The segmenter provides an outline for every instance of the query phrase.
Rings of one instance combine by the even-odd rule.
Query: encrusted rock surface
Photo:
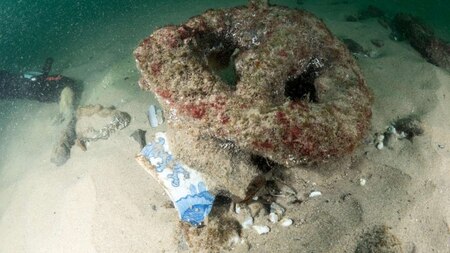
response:
[[[134,52],[141,74],[140,87],[156,94],[167,116],[169,129],[181,126],[196,129],[197,135],[232,143],[244,152],[261,156],[287,166],[293,166],[301,163],[321,161],[351,152],[358,144],[368,128],[371,115],[372,96],[356,63],[344,45],[332,35],[323,22],[308,12],[269,5],[264,1],[250,1],[250,5],[228,9],[210,10],[201,15],[189,19],[185,24],[168,26],[157,30],[142,42]]]
[[[265,180],[262,174],[264,170],[258,158],[247,152],[243,152],[231,142],[222,141],[222,140],[208,136],[197,134],[198,130],[179,126],[175,128],[168,128],[167,135],[169,144],[175,157],[181,160],[186,164],[202,173],[209,184],[210,191],[215,195],[220,194],[229,194],[236,201],[242,201],[247,200],[254,195],[259,188],[265,184]],[[228,192],[223,192],[225,188]]]
[[[401,36],[409,41],[412,47],[416,49],[419,53],[431,63],[450,71],[450,44],[437,37],[432,29],[426,25],[420,20],[418,18],[408,14],[400,13],[394,17],[392,24],[393,30]]]

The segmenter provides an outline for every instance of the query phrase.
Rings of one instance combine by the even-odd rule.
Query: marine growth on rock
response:
[[[292,166],[301,163],[321,161],[347,154],[354,150],[368,129],[371,116],[372,96],[358,66],[344,45],[332,34],[321,20],[306,11],[271,5],[264,1],[250,1],[249,5],[226,9],[209,10],[190,19],[184,24],[167,26],[159,29],[143,40],[134,52],[138,68],[141,72],[140,87],[156,94],[167,116],[169,128],[186,127],[194,130],[196,135],[230,143],[243,152],[258,155],[287,166]]]

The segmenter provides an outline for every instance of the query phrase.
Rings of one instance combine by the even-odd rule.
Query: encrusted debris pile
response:
[[[184,24],[166,26],[155,31],[141,43],[134,53],[141,75],[140,88],[154,92],[162,106],[168,122],[168,137],[175,156],[180,157],[187,165],[200,169],[221,187],[240,199],[248,199],[248,188],[262,172],[250,157],[260,157],[288,167],[311,162],[318,162],[350,153],[358,144],[367,131],[371,115],[372,96],[358,66],[344,45],[332,35],[323,22],[308,12],[270,5],[265,1],[250,1],[249,5],[226,9],[211,10],[190,19]]]

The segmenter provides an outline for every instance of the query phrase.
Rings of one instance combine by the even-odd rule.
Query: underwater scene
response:
[[[450,1],[440,0],[193,0],[179,1],[129,0],[65,1],[43,0],[2,0],[0,4],[0,253],[121,252],[304,252],[407,253],[450,252]]]

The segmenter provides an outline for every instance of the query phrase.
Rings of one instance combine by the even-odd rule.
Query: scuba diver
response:
[[[66,87],[70,87],[75,92],[79,91],[76,86],[76,82],[72,79],[61,75],[49,75],[53,62],[53,58],[47,58],[43,66],[42,71],[31,71],[20,74],[11,73],[4,70],[0,70],[0,99],[27,99],[36,100],[42,102],[55,102],[59,101],[62,90]]]
[[[76,137],[75,127],[76,121],[76,111],[77,101],[80,97],[81,91],[81,86],[76,83],[73,79],[60,75],[49,75],[53,62],[53,58],[47,58],[43,66],[42,71],[31,71],[20,74],[14,74],[0,69],[0,99],[25,99],[36,100],[42,102],[59,102],[59,114],[56,119],[55,123],[59,123],[62,127],[62,131],[54,146],[51,158],[51,162],[59,166],[65,163],[70,158],[70,148],[74,145]]]

